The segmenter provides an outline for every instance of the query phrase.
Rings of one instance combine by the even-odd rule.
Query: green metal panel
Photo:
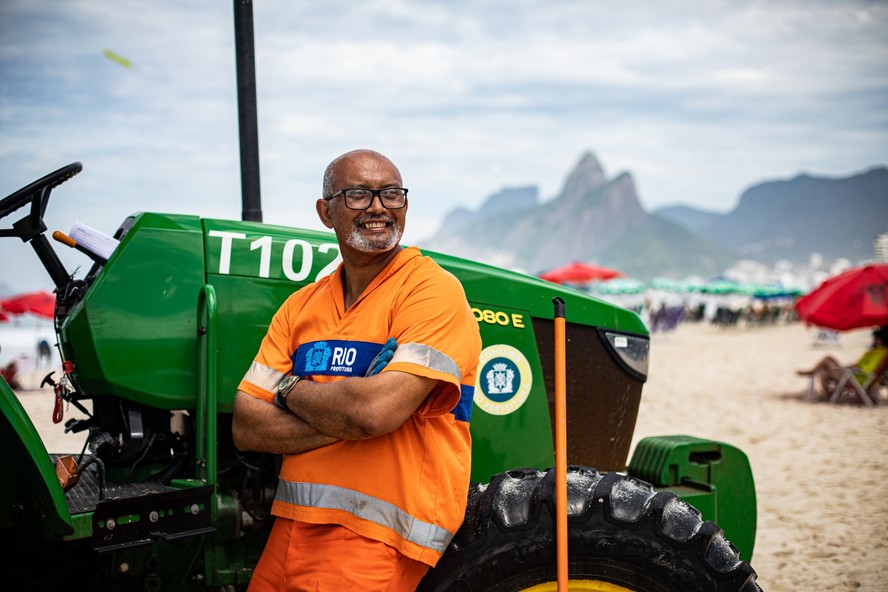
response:
[[[271,318],[286,298],[303,286],[331,273],[339,263],[339,249],[333,234],[256,223],[221,220],[203,220],[207,280],[214,288],[218,309],[218,407],[220,412],[231,412],[237,386],[257,351]]]
[[[50,538],[59,538],[74,532],[71,516],[59,481],[52,463],[40,436],[16,395],[4,380],[0,378],[0,407],[2,414],[0,421],[0,447],[4,451],[5,463],[4,471],[8,476],[0,487],[0,528],[19,528],[22,536],[33,536],[39,533]]]
[[[535,467],[544,469],[554,464],[554,450],[546,392],[532,324],[527,311],[471,301],[473,313],[479,321],[483,347],[471,422],[472,444],[472,482],[488,482],[493,475],[517,467]],[[504,372],[513,371],[510,382],[502,394],[490,393],[489,381],[495,379],[496,366],[502,364]]]
[[[93,512],[85,512],[87,513],[76,514],[72,515],[73,533],[65,536],[64,540],[69,541],[91,537],[93,532],[92,523]]]
[[[739,449],[728,444],[689,436],[679,435],[644,438],[638,443],[628,470],[629,474],[649,482],[655,486],[671,490],[703,512],[704,518],[713,521],[724,530],[728,539],[740,550],[742,559],[749,562],[753,553],[756,528],[756,496],[752,472],[746,455]]]
[[[142,214],[136,220],[84,298],[64,321],[62,335],[66,357],[75,362],[75,374],[81,389],[94,395],[117,395],[146,405],[164,409],[193,408],[195,399],[196,323],[197,298],[204,281],[202,234],[198,217]]]

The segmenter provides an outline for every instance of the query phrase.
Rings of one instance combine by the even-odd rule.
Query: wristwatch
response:
[[[296,375],[289,375],[283,378],[279,385],[274,398],[274,405],[279,408],[288,411],[290,411],[287,405],[287,398],[288,396],[295,386],[303,377]]]

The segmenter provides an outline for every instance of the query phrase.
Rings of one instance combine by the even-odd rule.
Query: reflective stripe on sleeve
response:
[[[278,387],[280,381],[284,378],[286,374],[253,361],[244,378],[244,381],[248,382],[264,390],[274,393]]]
[[[451,358],[442,352],[427,345],[416,343],[407,343],[403,344],[399,344],[390,363],[411,363],[425,368],[452,375],[459,381],[461,378],[461,371],[457,363]]]
[[[362,519],[381,525],[392,530],[405,540],[443,555],[454,534],[433,524],[422,522],[391,503],[353,490],[331,485],[288,481],[281,479],[276,494],[276,500],[300,506],[324,509],[342,510]]]

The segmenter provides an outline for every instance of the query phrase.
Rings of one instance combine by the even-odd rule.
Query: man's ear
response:
[[[333,227],[330,201],[321,198],[316,201],[316,210],[321,221],[326,227],[332,229]]]

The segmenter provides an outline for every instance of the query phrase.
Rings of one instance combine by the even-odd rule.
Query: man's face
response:
[[[323,223],[335,231],[340,245],[347,246],[362,253],[368,254],[388,252],[398,246],[403,232],[407,207],[391,210],[385,209],[377,195],[367,210],[351,210],[346,206],[344,196],[340,195],[318,207]],[[396,167],[384,157],[370,153],[363,153],[347,157],[336,164],[335,169],[333,192],[348,188],[360,188],[377,189],[402,186],[401,176]]]

